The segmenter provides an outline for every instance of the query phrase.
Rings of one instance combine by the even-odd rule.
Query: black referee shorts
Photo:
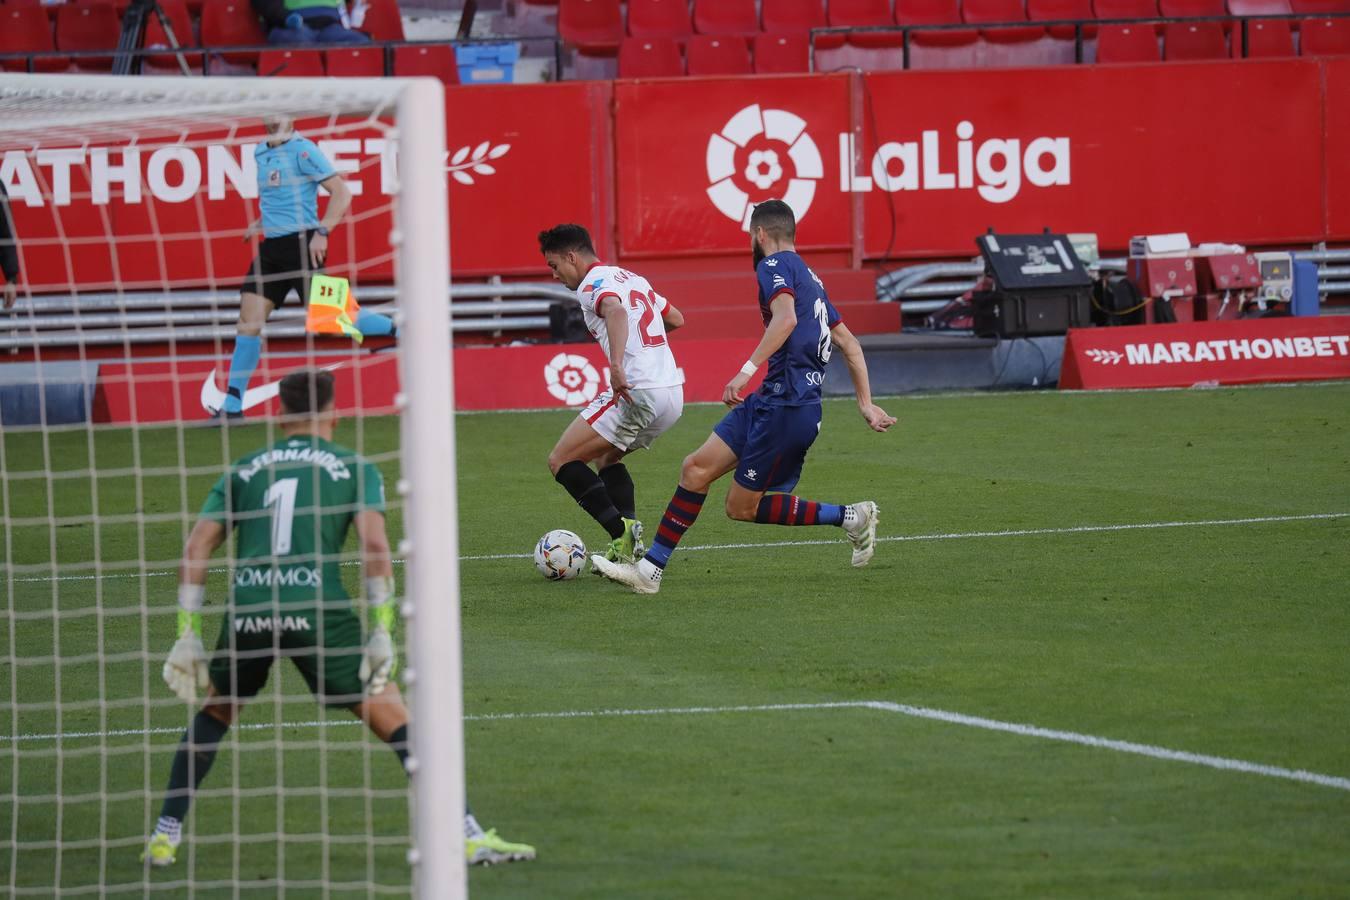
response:
[[[308,248],[313,231],[308,230],[295,234],[265,238],[260,243],[259,250],[243,280],[241,291],[261,295],[270,301],[275,308],[280,308],[286,301],[292,289],[298,293],[301,303],[307,303],[310,275],[323,273],[322,267],[314,268],[310,263]]]

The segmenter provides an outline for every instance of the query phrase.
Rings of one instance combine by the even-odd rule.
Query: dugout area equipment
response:
[[[1086,327],[1091,323],[1091,294],[1093,281],[1067,236],[1047,231],[1039,235],[998,234],[991,230],[975,240],[986,265],[986,275],[992,279],[992,288],[976,292],[972,297],[974,329],[978,336],[1019,337],[1064,334],[1069,328]]]

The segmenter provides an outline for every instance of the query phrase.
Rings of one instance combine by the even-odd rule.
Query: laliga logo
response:
[[[548,392],[555,398],[569,406],[579,406],[590,402],[597,395],[600,379],[596,370],[582,355],[559,353],[545,366],[544,375]]]
[[[769,191],[784,178],[783,155],[791,162],[794,171],[781,198],[792,208],[799,222],[804,218],[814,197],[817,181],[824,176],[822,157],[815,143],[805,131],[806,121],[788,111],[772,109],[762,110],[757,103],[741,110],[731,117],[720,133],[710,136],[706,157],[707,174],[711,185],[706,192],[718,210],[748,231],[750,214],[753,208],[749,194],[736,184],[737,173],[760,191]],[[755,138],[762,138],[754,149],[743,153]],[[783,149],[761,146],[768,142],[781,144]],[[743,168],[738,162],[738,150],[744,156]]]

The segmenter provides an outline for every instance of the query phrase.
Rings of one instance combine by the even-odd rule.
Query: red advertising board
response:
[[[1060,379],[1061,389],[1107,389],[1173,387],[1350,378],[1350,316],[1272,318],[1070,330],[1066,341]]]
[[[1097,232],[1104,248],[1120,251],[1134,233],[1187,231],[1193,239],[1276,245],[1350,237],[1350,59],[1288,59],[962,71],[922,71],[456,87],[446,92],[452,269],[457,276],[547,275],[537,253],[536,231],[565,220],[589,225],[604,259],[629,260],[745,252],[745,216],[751,204],[778,196],[797,209],[803,250],[848,253],[854,258],[970,256],[984,228]],[[258,132],[191,134],[182,144],[0,150],[0,177],[13,201],[27,279],[35,290],[209,286],[232,294],[253,251],[240,237],[257,210],[251,146]],[[386,281],[392,277],[390,198],[396,183],[396,154],[380,129],[360,122],[332,128],[302,122],[356,191],[351,215],[332,237],[330,267],[352,278]]]
[[[1350,240],[1350,58],[1328,58],[1324,63],[1326,76],[1325,123],[1325,151],[1327,170],[1325,186],[1325,201],[1327,208],[1326,236],[1333,240]]]
[[[112,288],[210,287],[234,293],[254,251],[242,238],[248,223],[258,217],[253,152],[261,127],[233,131],[191,135],[189,142],[148,143],[135,147],[0,149],[0,179],[10,195],[21,245],[26,279],[35,291]],[[581,82],[559,85],[479,86],[448,89],[446,103],[452,270],[461,277],[543,272],[535,235],[543,228],[562,221],[605,222],[611,202],[610,84]],[[330,240],[329,270],[358,279],[390,281],[394,272],[389,237],[393,222],[391,196],[397,185],[397,157],[393,145],[378,128],[298,122],[299,130],[318,144],[353,189],[352,211]],[[601,253],[609,250],[606,228],[597,228]]]
[[[592,341],[585,344],[554,344],[514,347],[463,348],[454,350],[456,409],[464,410],[582,408],[608,387],[608,370],[603,351]],[[224,389],[228,358],[218,362],[207,359],[172,362],[100,363],[94,418],[100,422],[127,424],[204,420],[203,398],[219,398]],[[330,368],[335,374],[339,412],[367,415],[393,414],[400,381],[396,354],[374,355],[351,350],[343,352],[317,352],[310,360],[293,356],[264,358],[245,396],[249,416],[276,414],[275,381],[305,364]],[[757,345],[758,338],[677,341],[673,349],[685,377],[685,402],[720,401],[723,389]],[[758,387],[759,375],[749,387]]]
[[[1323,182],[1320,64],[1308,60],[1141,66],[1085,66],[997,71],[908,71],[865,75],[875,120],[852,174],[853,189],[866,193],[866,256],[926,256],[975,253],[974,238],[990,226],[1005,232],[1096,232],[1103,247],[1124,248],[1133,234],[1187,231],[1194,239],[1255,243],[1316,240],[1324,233],[1318,203]]]
[[[622,259],[715,252],[744,252],[749,245],[745,226],[751,205],[775,197],[784,198],[808,225],[799,234],[803,248],[847,247],[852,243],[850,199],[837,189],[837,175],[826,161],[838,152],[830,143],[852,128],[850,77],[845,75],[769,78],[668,79],[620,82],[615,85],[619,248]]]

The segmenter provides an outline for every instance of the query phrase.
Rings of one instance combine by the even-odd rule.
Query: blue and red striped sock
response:
[[[844,506],[805,500],[794,495],[780,494],[769,494],[762,497],[757,510],[755,522],[763,524],[774,524],[790,526],[811,525],[842,525],[844,514]]]
[[[648,550],[644,558],[660,568],[664,568],[680,540],[699,514],[708,494],[690,491],[681,487],[677,487],[658,528],[653,544]]]

